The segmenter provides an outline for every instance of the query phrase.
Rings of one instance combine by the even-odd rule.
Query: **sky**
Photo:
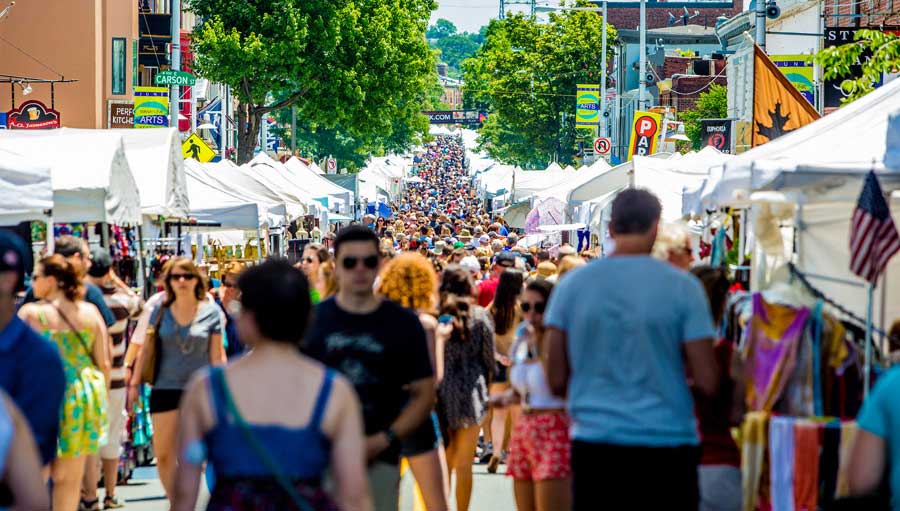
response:
[[[499,11],[499,0],[438,0],[438,8],[432,13],[431,24],[440,18],[447,19],[455,24],[460,32],[478,32],[481,26],[487,25],[492,18],[497,18]],[[518,12],[525,6],[511,6],[507,11]]]

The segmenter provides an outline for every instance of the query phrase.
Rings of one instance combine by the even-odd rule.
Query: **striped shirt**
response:
[[[113,389],[124,388],[126,384],[125,379],[125,358],[126,348],[125,335],[129,319],[135,319],[140,315],[143,304],[141,298],[129,291],[113,286],[105,285],[101,287],[105,301],[115,317],[116,322],[108,328],[112,340],[110,386]]]

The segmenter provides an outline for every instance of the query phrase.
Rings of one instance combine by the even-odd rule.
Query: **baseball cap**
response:
[[[467,245],[460,241],[458,241],[453,244],[453,248],[456,249],[462,248],[466,246]]]
[[[490,242],[490,238],[486,235],[483,235],[479,238],[479,242],[483,244],[486,244]]]
[[[470,272],[475,273],[479,272],[481,270],[481,266],[477,258],[473,256],[466,256],[460,261],[460,265],[469,270]]]
[[[108,251],[101,247],[93,247],[90,252],[91,256],[91,264],[87,274],[92,277],[99,278],[106,276],[109,272],[112,263],[112,259]]]
[[[508,265],[503,263],[513,263],[507,266],[513,266],[515,263],[515,255],[507,251],[502,252],[498,252],[495,258],[494,263],[502,266],[506,266]]]
[[[24,289],[24,279],[30,253],[27,249],[23,241],[19,236],[12,232],[4,230],[0,230],[0,272],[14,272],[17,276],[16,291],[20,291]]]

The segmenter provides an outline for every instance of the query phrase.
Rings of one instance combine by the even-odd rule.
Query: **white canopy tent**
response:
[[[53,209],[53,191],[50,167],[22,156],[6,149],[0,149],[0,197],[4,197],[0,204],[0,225],[14,225],[24,221],[38,220],[46,217],[45,212]]]
[[[269,188],[273,188],[288,201],[306,206],[310,214],[315,214],[313,210],[320,210],[320,203],[316,201],[314,197],[302,188],[291,177],[290,171],[281,163],[273,159],[264,152],[260,152],[248,163],[239,167],[243,171],[253,175],[255,179],[262,180]]]
[[[251,202],[245,202],[227,193],[202,180],[192,173],[186,175],[187,187],[192,206],[190,216],[201,222],[220,224],[214,229],[256,230],[267,222],[266,214],[260,215],[260,210],[258,204]]]
[[[38,165],[50,168],[54,202],[52,217],[55,222],[106,222],[117,225],[138,224],[141,218],[140,195],[125,155],[123,140],[120,135],[104,131],[93,133],[69,133],[65,136],[51,133],[20,136],[13,130],[0,130],[0,149],[18,153]]]
[[[691,196],[689,191],[699,189],[708,177],[709,168],[715,165],[720,165],[732,157],[709,146],[698,152],[691,152],[684,155],[674,154],[665,159],[639,156],[633,158],[634,186],[652,191],[660,200],[663,206],[662,221],[671,222],[681,219],[684,215],[685,209],[686,196],[690,201]]]
[[[185,182],[180,138],[176,129],[172,128],[139,130],[131,129],[118,129],[114,130],[96,129],[61,128],[53,130],[8,130],[3,132],[3,137],[54,137],[62,140],[72,137],[90,146],[92,137],[103,138],[113,136],[121,137],[126,158],[134,180],[140,192],[140,206],[142,214],[155,217],[160,215],[169,218],[186,218],[189,207]]]
[[[543,190],[539,191],[535,194],[535,199],[539,200],[552,197],[560,200],[564,202],[568,202],[570,194],[576,189],[610,170],[610,165],[603,159],[595,161],[591,166],[585,166],[580,169],[569,174],[559,183]]]
[[[329,197],[329,210],[333,209],[330,204],[334,203],[340,206],[346,206],[352,203],[352,193],[340,186],[335,184],[305,165],[298,158],[292,157],[284,163],[284,166],[291,175],[296,185],[314,197]],[[340,210],[345,211],[343,207]]]

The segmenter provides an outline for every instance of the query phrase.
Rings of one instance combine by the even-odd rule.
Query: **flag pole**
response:
[[[867,288],[867,300],[866,323],[865,341],[864,394],[864,400],[868,397],[870,389],[872,358],[872,341],[874,288],[874,284],[869,282]]]

